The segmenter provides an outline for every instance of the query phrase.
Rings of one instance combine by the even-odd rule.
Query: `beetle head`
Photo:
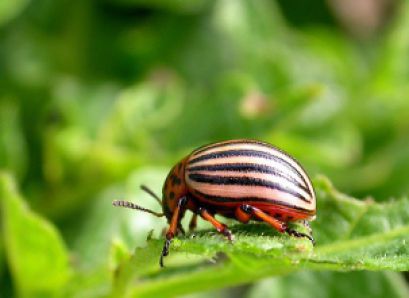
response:
[[[178,200],[183,197],[187,195],[187,188],[184,177],[185,171],[185,159],[174,166],[170,171],[167,177],[163,186],[162,195],[162,206],[164,215],[166,216],[169,224],[175,209],[177,208]]]

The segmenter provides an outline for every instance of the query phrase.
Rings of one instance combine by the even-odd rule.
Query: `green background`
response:
[[[408,1],[360,1],[350,4],[346,1],[277,1],[257,0],[185,1],[155,0],[51,1],[3,0],[0,5],[0,292],[6,297],[95,297],[122,296],[126,287],[129,295],[151,295],[132,281],[122,268],[144,266],[153,260],[156,268],[142,274],[146,279],[172,281],[173,275],[187,280],[162,285],[166,295],[188,295],[192,297],[383,297],[408,297],[409,290],[404,274],[391,271],[408,271],[406,237],[385,251],[394,261],[353,267],[350,263],[362,258],[348,251],[348,257],[336,255],[343,268],[289,267],[282,271],[265,271],[260,275],[244,270],[241,280],[230,271],[225,279],[205,287],[191,286],[208,283],[207,275],[190,278],[181,254],[172,261],[169,271],[157,273],[157,242],[150,243],[152,250],[141,251],[142,261],[126,264],[135,248],[145,246],[147,234],[153,229],[153,238],[159,238],[166,221],[143,214],[111,207],[112,199],[124,198],[159,211],[159,206],[138,188],[143,182],[159,193],[168,170],[194,148],[213,141],[237,138],[255,138],[277,145],[298,159],[314,179],[323,206],[315,227],[318,239],[324,244],[386,231],[391,227],[405,230],[409,218],[404,197],[409,193],[409,9]],[[335,190],[319,174],[325,175],[343,193],[375,204],[362,224],[359,219],[362,206],[351,200],[351,211],[332,211],[326,198]],[[209,245],[208,257],[219,251],[229,251],[222,239],[208,239],[205,232],[202,239],[175,243],[175,250],[205,255],[203,248]],[[249,232],[227,257],[232,261],[241,253],[256,252],[266,243],[256,241],[259,230]],[[337,239],[337,230],[343,230],[338,214],[345,215],[347,224],[358,223],[362,230]],[[339,271],[355,269],[382,270],[378,272],[356,271],[347,273]],[[270,244],[276,245],[278,235],[273,233]],[[246,242],[247,236],[254,240],[255,248]],[[378,250],[374,259],[383,260]],[[210,228],[202,222],[199,228]],[[241,269],[245,262],[235,263]]]

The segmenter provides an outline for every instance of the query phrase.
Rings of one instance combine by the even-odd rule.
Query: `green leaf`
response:
[[[45,297],[54,296],[66,283],[70,274],[70,269],[68,261],[68,254],[63,240],[56,229],[50,222],[31,211],[25,204],[23,199],[16,188],[15,182],[11,176],[3,172],[0,175],[0,198],[2,217],[1,217],[7,261],[9,267],[13,278],[14,285],[18,293],[23,297]]]
[[[236,237],[234,244],[229,243],[212,230],[202,230],[173,240],[169,257],[165,258],[166,269],[159,269],[158,260],[164,240],[150,240],[145,248],[138,248],[130,259],[119,266],[114,281],[114,292],[118,295],[153,297],[158,295],[171,296],[226,287],[254,281],[265,277],[286,274],[304,269],[345,271],[366,270],[385,270],[404,271],[409,269],[409,249],[406,244],[409,240],[409,199],[402,199],[383,204],[377,203],[370,199],[358,200],[347,196],[337,191],[326,178],[320,177],[315,180],[317,196],[317,220],[311,224],[317,241],[315,248],[307,239],[299,239],[280,234],[264,224],[251,224],[247,225],[237,224],[230,225]],[[296,224],[298,230],[304,229],[300,224]]]
[[[277,298],[292,297],[303,298],[316,297],[314,298],[329,297],[333,298],[342,297],[356,298],[367,297],[403,297],[408,297],[409,292],[404,279],[400,274],[392,272],[352,272],[348,273],[340,272],[312,272],[305,271],[287,276],[267,279],[256,284],[249,292],[247,298],[264,297],[272,297]]]

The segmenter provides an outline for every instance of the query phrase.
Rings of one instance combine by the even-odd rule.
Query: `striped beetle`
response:
[[[163,267],[163,257],[168,255],[171,241],[178,232],[184,232],[181,222],[186,210],[191,210],[193,215],[189,225],[190,231],[195,228],[198,215],[210,223],[229,240],[233,241],[233,235],[225,224],[219,222],[214,216],[218,214],[228,218],[233,218],[243,223],[247,223],[251,220],[266,222],[279,232],[284,232],[297,237],[306,237],[314,243],[313,236],[296,231],[286,224],[293,221],[301,221],[308,226],[308,221],[315,219],[316,209],[316,202],[314,190],[308,176],[300,164],[286,153],[267,143],[253,140],[241,139],[221,142],[206,145],[197,149],[174,166],[169,173],[164,184],[162,200],[146,187],[142,185],[142,189],[154,197],[162,207],[164,213],[159,213],[139,206],[131,202],[119,200],[114,201],[112,205],[145,211],[159,217],[166,216],[169,225],[164,246],[160,258],[160,266]]]

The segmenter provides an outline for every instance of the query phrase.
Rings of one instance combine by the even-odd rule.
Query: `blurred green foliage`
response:
[[[179,159],[196,147],[212,141],[235,138],[256,138],[275,144],[296,156],[312,176],[323,172],[341,190],[356,197],[373,197],[374,201],[384,202],[409,194],[409,5],[407,1],[397,2],[392,14],[382,26],[364,38],[342,29],[345,24],[334,9],[316,0],[307,6],[296,1],[216,1],[122,0],[86,1],[4,1],[0,5],[0,168],[2,172],[0,259],[0,287],[7,296],[56,296],[67,281],[72,284],[65,296],[101,297],[111,292],[112,274],[134,248],[144,246],[147,233],[154,228],[154,238],[158,238],[165,223],[145,215],[122,212],[111,208],[111,200],[122,196],[156,209],[155,202],[139,191],[138,185],[143,182],[159,192],[167,170]],[[354,273],[312,272],[307,271],[264,281],[249,288],[248,297],[260,295],[270,287],[283,297],[293,297],[301,293],[288,287],[292,282],[311,288],[322,288],[321,292],[303,291],[304,296],[353,296],[354,290],[383,298],[386,293],[399,297],[407,296],[407,287],[400,274],[358,272]],[[343,226],[330,215],[322,218],[318,209],[317,237],[322,243],[331,242],[328,233]],[[376,217],[378,226],[388,225],[388,208],[380,208]],[[221,292],[202,294],[229,296],[237,290],[229,289]],[[40,270],[49,281],[34,281]],[[354,286],[341,289],[334,281]],[[23,238],[25,228],[35,233]],[[371,218],[361,227],[366,232]],[[352,213],[350,221],[361,215]],[[151,259],[157,261],[157,251]]]

